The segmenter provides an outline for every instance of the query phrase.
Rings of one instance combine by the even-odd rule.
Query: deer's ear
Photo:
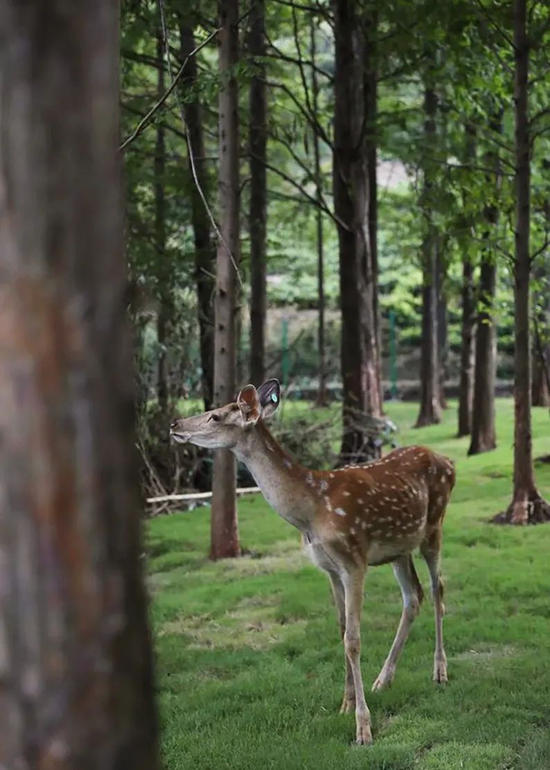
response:
[[[278,380],[274,378],[266,381],[259,387],[257,392],[261,409],[261,415],[263,419],[267,419],[275,412],[279,405],[280,401],[280,384]]]
[[[241,413],[244,424],[255,424],[260,417],[261,411],[260,402],[256,388],[252,385],[246,385],[239,393],[236,401]]]

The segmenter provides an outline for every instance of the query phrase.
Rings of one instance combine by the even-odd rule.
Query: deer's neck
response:
[[[268,503],[274,508],[281,517],[302,531],[310,531],[315,512],[316,502],[311,488],[306,481],[307,474],[311,477],[312,473],[307,471],[288,455],[272,436],[261,420],[248,435],[247,440],[234,449],[236,456],[247,466]]]

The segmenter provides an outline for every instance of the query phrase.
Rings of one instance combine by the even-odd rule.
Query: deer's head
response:
[[[252,385],[247,385],[239,392],[236,401],[195,416],[175,420],[170,426],[170,437],[177,443],[189,442],[198,446],[209,448],[233,448],[246,439],[259,421],[269,418],[276,410],[280,401],[280,386],[277,379],[269,379],[257,389]]]

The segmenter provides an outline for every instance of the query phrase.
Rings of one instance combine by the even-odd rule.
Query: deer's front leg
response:
[[[345,595],[344,586],[338,574],[329,572],[329,576],[333,595],[337,611],[341,638],[343,642],[344,640],[346,625],[345,602]],[[352,668],[347,655],[345,653],[346,676],[344,693],[340,713],[349,713],[355,710],[355,691]]]
[[[370,722],[370,713],[365,698],[360,665],[360,621],[363,598],[363,587],[365,571],[361,568],[345,575],[343,580],[345,595],[345,613],[346,625],[344,639],[346,654],[352,671],[355,693],[356,739],[357,744],[372,744],[372,738]]]

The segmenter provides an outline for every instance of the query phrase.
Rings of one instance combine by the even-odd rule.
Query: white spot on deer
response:
[[[325,495],[324,500],[325,505],[329,511],[332,511],[332,505],[330,499],[326,496]]]
[[[354,527],[350,527],[350,534],[355,535],[356,531]]]
[[[336,477],[335,476],[335,475],[332,471],[330,474],[329,472],[329,477],[332,478]]]
[[[363,520],[361,523],[361,527],[364,531],[366,529],[367,525],[365,521]]]
[[[347,497],[351,496],[351,493],[349,491],[345,490],[344,490],[342,494]]]
[[[326,491],[328,488],[328,483],[324,478],[320,483],[320,487],[321,491]]]
[[[312,487],[315,486],[315,481],[314,483],[313,475],[311,472],[307,472],[306,477],[306,483],[307,485]]]
[[[341,507],[337,507],[334,511],[337,515],[341,516],[345,516],[347,515],[346,511],[342,508]]]
[[[443,474],[440,479],[441,483],[444,484],[445,482],[445,477]]]
[[[358,504],[363,504],[364,502],[362,498],[358,498],[357,501]]]

